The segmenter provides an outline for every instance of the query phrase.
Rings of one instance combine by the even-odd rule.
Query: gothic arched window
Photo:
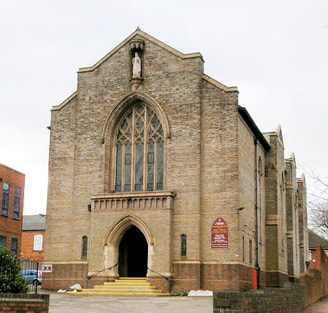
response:
[[[115,155],[116,164],[115,165],[115,191],[142,191],[163,190],[164,182],[164,138],[162,125],[155,112],[142,102],[138,102],[131,107],[123,116],[118,124],[114,137]]]

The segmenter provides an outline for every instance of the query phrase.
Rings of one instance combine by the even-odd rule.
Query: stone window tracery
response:
[[[164,184],[164,137],[162,125],[156,113],[150,109],[147,105],[142,102],[137,102],[125,113],[118,124],[114,137],[115,141],[114,145],[115,149],[115,191],[142,191],[163,190]]]

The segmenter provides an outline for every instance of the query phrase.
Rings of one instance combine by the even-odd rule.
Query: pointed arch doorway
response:
[[[119,247],[119,277],[146,277],[147,273],[148,253],[148,244],[146,239],[142,232],[135,226],[133,226],[127,229],[120,242]]]

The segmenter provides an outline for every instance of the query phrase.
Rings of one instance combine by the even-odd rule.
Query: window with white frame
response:
[[[36,251],[42,251],[43,249],[43,235],[34,235],[34,239],[33,250]]]

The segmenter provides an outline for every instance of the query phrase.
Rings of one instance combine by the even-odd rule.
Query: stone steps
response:
[[[124,277],[117,279],[113,282],[106,282],[102,285],[95,285],[93,289],[85,289],[81,292],[75,293],[76,294],[103,295],[131,295],[138,296],[136,295],[159,296],[169,296],[170,294],[157,289],[156,287],[152,286],[148,283],[146,278],[133,277]]]

